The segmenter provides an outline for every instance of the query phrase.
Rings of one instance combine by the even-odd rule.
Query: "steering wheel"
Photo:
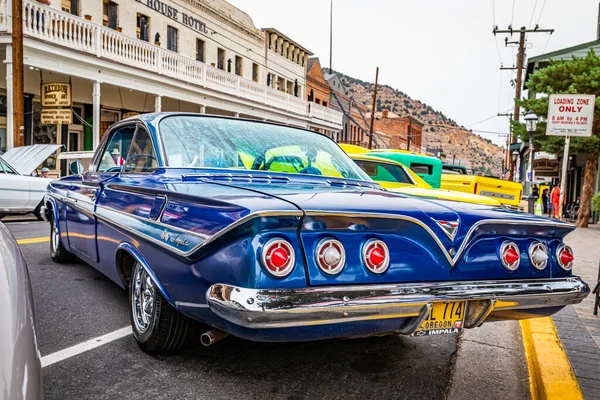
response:
[[[125,165],[129,164],[133,162],[133,164],[136,164],[137,163],[133,161],[136,160],[144,158],[149,159],[155,161],[157,161],[156,157],[152,156],[154,155],[146,154],[136,154],[129,157],[128,158]]]

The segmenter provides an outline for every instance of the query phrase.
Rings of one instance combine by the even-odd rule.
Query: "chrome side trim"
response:
[[[439,238],[432,229],[423,222],[413,217],[402,215],[382,213],[372,213],[325,211],[316,211],[306,211],[306,216],[336,216],[352,218],[376,218],[401,220],[413,223],[421,227],[432,237],[444,254],[450,265],[454,266],[464,252],[476,230],[483,225],[497,224],[504,225],[519,225],[536,226],[568,228],[576,228],[573,224],[566,223],[558,221],[535,221],[492,219],[483,220],[479,221],[472,226],[467,233],[461,245],[453,257],[452,257]]]
[[[168,245],[166,242],[133,229],[95,212],[95,216],[99,219],[124,231],[131,233],[160,246],[181,256],[187,257],[206,245],[214,241],[243,224],[255,218],[281,216],[292,216],[301,217],[303,214],[299,210],[298,212],[292,211],[287,212],[275,211],[264,211],[252,213],[231,224],[212,235],[204,235],[172,227],[153,220],[143,218],[111,209],[103,206],[98,205],[97,208],[102,208],[111,212],[116,212],[129,217],[134,217],[146,223],[162,226],[167,229],[178,231],[184,234],[193,234],[201,238],[205,238],[203,241],[188,251],[184,251]]]
[[[427,305],[436,302],[480,300],[490,300],[489,306],[475,322],[480,324],[490,315],[499,312],[498,319],[502,319],[505,311],[557,307],[580,303],[589,293],[589,286],[578,277],[548,279],[445,282],[433,283],[366,285],[314,287],[295,289],[252,289],[223,284],[213,284],[205,294],[210,308],[215,314],[232,323],[246,328],[263,329],[333,324],[381,319],[394,319],[414,317],[421,319],[428,314]],[[409,332],[413,325],[398,329],[403,332]]]

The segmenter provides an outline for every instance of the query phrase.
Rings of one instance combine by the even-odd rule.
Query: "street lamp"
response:
[[[527,177],[527,187],[529,195],[528,198],[528,205],[529,213],[535,214],[535,201],[536,199],[532,191],[533,169],[533,135],[536,130],[538,119],[538,117],[531,109],[524,117],[526,124],[526,128],[528,133],[529,141],[529,161]]]

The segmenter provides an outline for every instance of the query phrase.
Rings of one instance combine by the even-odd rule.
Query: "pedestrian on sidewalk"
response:
[[[543,215],[547,215],[549,216],[548,197],[548,190],[547,188],[543,190],[542,195],[542,201],[543,211]]]
[[[552,190],[550,195],[552,204],[554,217],[557,219],[560,219],[560,214],[559,216],[560,209],[559,205],[560,201],[560,183],[561,182],[557,181],[554,186]]]

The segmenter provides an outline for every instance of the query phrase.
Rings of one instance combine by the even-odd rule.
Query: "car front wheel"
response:
[[[131,321],[134,337],[141,349],[149,353],[159,353],[176,351],[188,345],[196,332],[196,322],[181,314],[168,303],[157,288],[153,280],[140,263],[136,263],[130,285],[130,311]]]

